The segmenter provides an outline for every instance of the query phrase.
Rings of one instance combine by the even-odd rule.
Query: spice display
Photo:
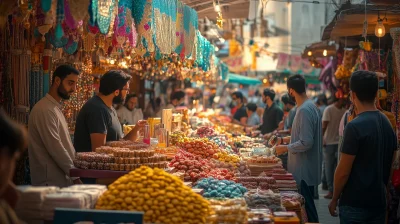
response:
[[[207,198],[235,198],[242,197],[247,191],[247,190],[243,185],[235,183],[236,182],[225,180],[218,180],[214,178],[204,178],[199,181],[195,187],[196,188],[204,189],[204,191],[203,196]]]
[[[184,141],[178,144],[178,145],[186,151],[202,157],[203,158],[213,158],[214,154],[218,152],[219,152],[219,150],[218,146],[214,143],[205,138],[200,139],[190,138],[186,138],[188,139],[184,139]]]
[[[123,176],[110,185],[108,189],[99,199],[96,205],[96,209],[114,210],[145,211],[144,221],[154,223],[206,223],[206,219],[210,213],[210,206],[208,201],[204,199],[199,195],[193,192],[190,187],[185,186],[183,182],[177,177],[157,168],[153,169],[143,166]]]

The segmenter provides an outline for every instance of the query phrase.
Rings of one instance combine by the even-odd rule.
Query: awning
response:
[[[236,74],[232,73],[229,73],[228,76],[228,83],[236,83],[246,85],[255,85],[262,84],[262,82],[258,79],[249,77]]]

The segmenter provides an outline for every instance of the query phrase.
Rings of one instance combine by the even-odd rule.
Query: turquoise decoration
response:
[[[59,39],[55,38],[55,34],[50,32],[49,32],[45,34],[46,40],[49,40],[50,44],[52,45],[56,48],[61,48],[65,46],[68,42],[68,38],[64,37],[64,36]]]
[[[109,30],[114,7],[115,5],[115,0],[102,0],[98,0],[97,11],[97,24],[101,33],[103,34],[107,34]],[[105,8],[105,6],[101,6],[100,3],[100,1],[104,4],[105,3],[110,3],[109,7]],[[108,12],[106,13],[104,15],[104,12]]]
[[[145,7],[147,3],[146,0],[134,0],[132,6],[132,11],[131,9],[132,16],[134,19],[136,24],[140,24],[143,18]]]
[[[90,18],[89,19],[89,23],[91,26],[95,26],[96,25],[97,15],[97,0],[93,0],[90,2],[89,9],[89,14]]]
[[[44,13],[47,13],[51,8],[51,6],[52,0],[41,0],[41,7]]]
[[[66,53],[71,55],[75,53],[78,48],[78,43],[73,41],[70,39],[68,43],[68,44],[63,47],[64,52],[66,52]]]
[[[62,22],[64,21],[65,14],[64,16],[64,0],[58,0],[57,3],[57,10],[56,23],[57,23],[55,31],[55,37],[57,41],[61,39],[64,34],[62,26]]]

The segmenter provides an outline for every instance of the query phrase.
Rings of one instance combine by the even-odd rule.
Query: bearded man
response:
[[[67,123],[62,110],[62,101],[69,99],[71,95],[76,89],[76,85],[78,81],[79,71],[68,65],[61,65],[53,72],[52,84],[49,93],[34,106],[30,114],[28,126],[29,138],[29,144],[28,148],[32,185],[37,186],[52,186],[65,187],[74,183],[79,184],[83,182],[78,178],[71,178],[68,171],[73,167],[73,163],[75,152],[70,136]]]
[[[100,79],[99,93],[95,96],[86,102],[80,111],[77,118],[74,139],[74,145],[77,152],[88,152],[93,151],[97,148],[104,145],[109,141],[117,141],[122,139],[135,141],[137,138],[137,133],[147,122],[139,120],[133,130],[125,136],[123,136],[122,126],[119,121],[117,113],[112,104],[123,104],[129,91],[129,83],[131,76],[120,70],[110,70],[103,75]]]

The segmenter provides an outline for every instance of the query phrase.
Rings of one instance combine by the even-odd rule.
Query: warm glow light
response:
[[[126,57],[129,61],[131,58],[131,56],[129,55]]]
[[[215,47],[215,51],[219,51],[219,49],[216,45]]]
[[[377,24],[376,25],[375,30],[375,34],[377,37],[381,37],[385,36],[386,30],[385,32],[385,27],[382,20],[379,19]]]
[[[263,83],[265,84],[269,81],[267,79],[263,79]]]
[[[215,5],[215,10],[216,12],[220,12],[221,10],[220,5],[218,4]]]
[[[326,48],[323,52],[323,56],[325,56],[325,58],[328,54]]]
[[[110,64],[114,65],[115,64],[115,60],[113,59],[111,59],[110,62]]]
[[[315,67],[315,65],[316,64],[312,63],[312,66]]]
[[[312,51],[308,51],[308,56],[312,56]]]

